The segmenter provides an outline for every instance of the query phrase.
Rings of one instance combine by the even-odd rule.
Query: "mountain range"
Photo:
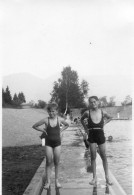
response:
[[[23,92],[25,96],[26,100],[26,102],[28,102],[32,100],[35,102],[36,102],[39,100],[43,100],[47,102],[49,101],[51,97],[50,93],[51,93],[53,89],[53,84],[55,80],[56,82],[59,77],[59,75],[55,75],[51,76],[46,79],[42,79],[33,75],[29,73],[15,73],[17,74],[13,74],[6,76],[4,76],[3,79],[2,86],[4,89],[5,90],[7,86],[8,86],[12,96],[13,97],[15,93],[18,94],[19,92]]]

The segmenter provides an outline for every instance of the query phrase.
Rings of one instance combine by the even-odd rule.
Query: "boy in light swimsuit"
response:
[[[50,177],[52,169],[52,163],[54,159],[55,173],[55,184],[56,188],[60,188],[61,186],[58,180],[58,173],[59,165],[61,150],[61,132],[68,128],[69,125],[68,124],[65,120],[57,115],[58,113],[58,106],[56,103],[52,103],[48,105],[47,109],[49,116],[49,117],[43,119],[36,123],[32,126],[35,130],[43,132],[46,134],[45,138],[45,142],[46,160],[46,171],[47,181],[44,187],[45,189],[49,189],[51,183],[51,179]],[[44,123],[44,128],[39,127],[42,125],[43,125]],[[60,127],[61,123],[63,125],[61,129]]]

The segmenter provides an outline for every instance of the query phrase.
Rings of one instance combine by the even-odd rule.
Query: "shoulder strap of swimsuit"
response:
[[[90,108],[89,110],[89,114],[88,119],[91,119],[90,112]]]
[[[50,125],[49,116],[48,118],[48,125]]]
[[[57,126],[61,127],[60,126],[60,125],[58,117],[57,118]]]
[[[101,121],[105,122],[104,121],[104,114],[102,109],[101,108],[102,117]]]
[[[102,118],[104,115],[103,110],[101,108]]]

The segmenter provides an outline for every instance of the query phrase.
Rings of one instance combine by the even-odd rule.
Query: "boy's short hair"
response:
[[[92,98],[96,100],[96,101],[100,101],[99,100],[97,96],[90,96],[88,100],[90,103],[90,101]]]
[[[47,111],[49,111],[53,108],[55,108],[57,111],[58,107],[58,104],[56,103],[51,103],[47,105]]]

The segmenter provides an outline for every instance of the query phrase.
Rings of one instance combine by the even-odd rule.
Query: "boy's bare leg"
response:
[[[55,186],[58,188],[62,187],[61,186],[58,180],[58,176],[59,166],[60,157],[61,151],[61,146],[58,146],[54,148],[54,158],[55,172]]]
[[[88,182],[92,185],[94,185],[95,184],[97,180],[96,175],[96,143],[91,143],[89,144],[90,146],[91,160],[91,164],[93,171],[93,180],[92,178],[91,182]]]
[[[50,180],[52,167],[53,157],[53,149],[49,146],[45,146],[46,156],[46,174],[47,182],[44,187],[45,189],[49,189],[49,188],[51,181]]]
[[[102,144],[98,146],[99,148],[100,155],[103,163],[104,172],[105,172],[106,183],[110,185],[112,185],[112,184],[109,179],[108,166],[107,158],[106,153],[106,144],[104,144],[106,143]]]

